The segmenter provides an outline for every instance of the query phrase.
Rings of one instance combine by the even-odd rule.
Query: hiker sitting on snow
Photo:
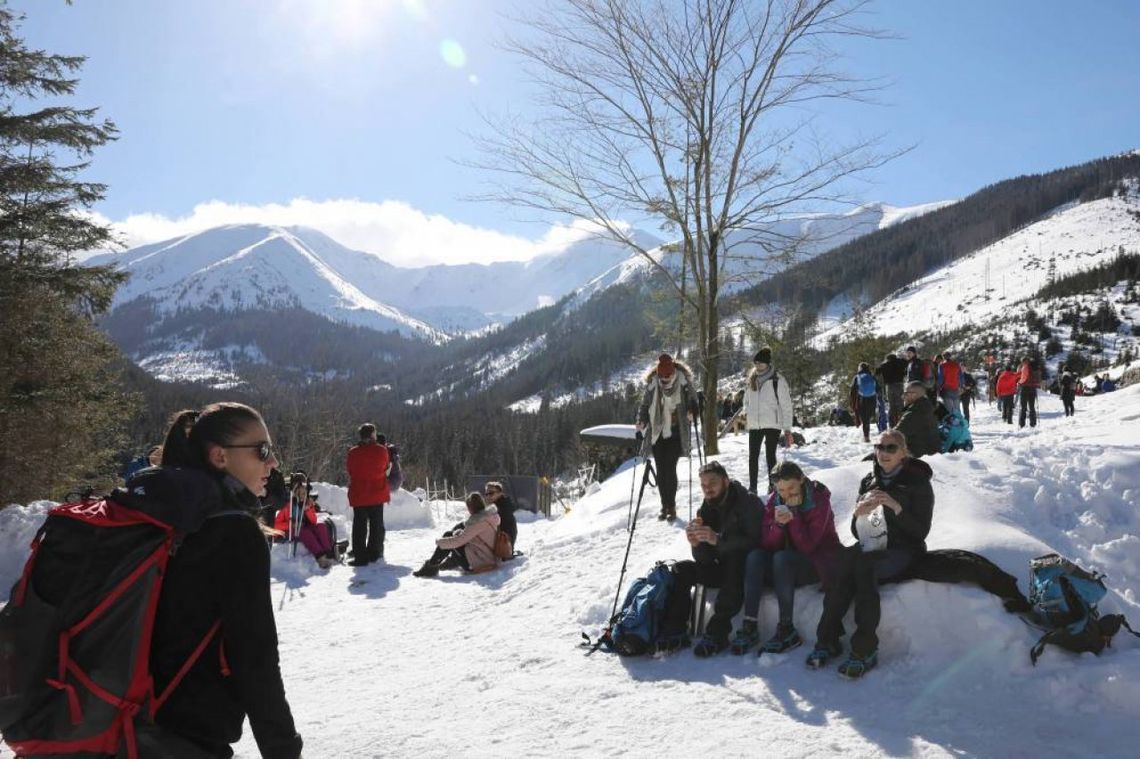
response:
[[[515,516],[516,506],[511,498],[504,491],[502,483],[495,481],[488,481],[484,487],[484,499],[490,505],[494,505],[500,518],[500,530],[508,535],[512,546],[517,545],[517,536],[518,530]]]
[[[731,653],[742,655],[759,643],[758,615],[763,587],[767,584],[774,588],[778,604],[778,622],[773,636],[761,646],[760,652],[781,653],[801,645],[802,641],[793,624],[795,588],[824,581],[825,587],[832,573],[842,545],[836,533],[828,488],[821,483],[809,480],[797,464],[785,460],[769,472],[776,488],[763,508],[760,548],[750,551],[746,561],[743,623],[731,642]]]
[[[667,601],[658,651],[670,652],[690,644],[686,631],[691,605],[690,594],[695,583],[719,588],[713,616],[708,623],[705,636],[695,645],[694,652],[699,657],[712,656],[727,647],[732,619],[740,609],[743,598],[745,560],[749,552],[760,543],[761,519],[761,504],[758,497],[749,493],[741,483],[730,480],[722,464],[713,460],[700,468],[700,482],[704,500],[695,519],[686,527],[686,536],[692,548],[693,560],[677,562],[672,568],[676,581]]]
[[[340,560],[330,524],[318,516],[315,502],[310,493],[310,487],[303,475],[294,474],[292,480],[293,489],[291,500],[276,513],[274,528],[290,538],[295,535],[316,560],[321,569],[326,569]],[[301,511],[302,517],[297,533],[292,533],[292,513],[295,508]]]
[[[815,648],[806,660],[809,667],[819,668],[844,651],[839,639],[843,632],[842,619],[854,600],[856,630],[852,636],[850,656],[838,667],[842,676],[854,679],[862,676],[877,664],[878,639],[876,633],[880,618],[879,582],[906,573],[926,552],[925,540],[931,527],[934,499],[931,483],[932,470],[926,463],[909,455],[905,436],[897,430],[884,431],[875,445],[875,459],[872,472],[863,478],[852,520],[852,531],[859,542],[840,551],[834,578],[825,592],[823,613],[818,624]]]
[[[413,574],[418,577],[435,577],[441,570],[458,568],[475,573],[494,569],[498,563],[494,553],[494,547],[500,521],[495,505],[487,506],[481,494],[473,492],[467,496],[466,505],[470,516],[466,521],[447,532],[437,542],[437,548],[431,557]]]

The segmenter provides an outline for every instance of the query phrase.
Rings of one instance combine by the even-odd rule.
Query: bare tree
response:
[[[508,40],[507,49],[520,56],[539,86],[540,115],[528,123],[512,117],[476,139],[483,155],[476,165],[491,172],[493,189],[480,198],[593,222],[603,235],[634,249],[673,286],[680,301],[695,310],[705,397],[716,398],[720,327],[719,302],[728,277],[758,277],[794,256],[804,239],[788,220],[839,200],[841,180],[884,162],[875,138],[833,145],[816,135],[812,105],[827,99],[864,99],[879,86],[841,73],[832,44],[842,37],[881,35],[854,22],[865,3],[830,0],[558,0],[522,21],[526,36]],[[630,223],[655,222],[677,241],[659,250],[642,247]],[[704,416],[707,451],[717,453],[714,403],[707,403]]]

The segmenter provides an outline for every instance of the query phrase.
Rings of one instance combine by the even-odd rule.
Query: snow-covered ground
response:
[[[559,519],[522,521],[519,544],[526,555],[489,574],[418,579],[409,574],[430,552],[434,536],[460,514],[459,503],[423,508],[411,497],[390,519],[386,565],[318,571],[310,558],[275,555],[273,588],[286,688],[309,757],[425,756],[689,756],[703,753],[730,756],[1134,756],[1140,707],[1140,642],[1123,633],[1100,658],[1049,649],[1034,668],[1027,654],[1036,634],[979,588],[913,582],[884,588],[880,667],[856,684],[803,666],[806,646],[782,656],[695,658],[689,650],[667,658],[622,659],[605,653],[584,657],[579,633],[598,633],[610,611],[626,541],[627,511],[635,473],[628,469],[605,482]],[[1053,549],[1107,575],[1110,591],[1101,608],[1140,619],[1140,385],[1103,396],[1077,398],[1077,416],[1065,420],[1058,398],[1042,394],[1040,426],[1022,431],[1002,424],[993,406],[976,407],[974,452],[932,457],[936,503],[930,547],[978,550],[1024,581],[1029,559]],[[841,538],[852,543],[847,526],[867,447],[854,428],[806,429],[808,445],[788,455],[832,489]],[[682,526],[658,523],[656,492],[646,491],[625,582],[645,573],[656,560],[688,557]],[[0,510],[0,582],[12,583],[45,505]],[[797,594],[796,625],[810,642],[822,597],[810,587]],[[746,439],[729,436],[720,459],[737,478],[746,475]],[[681,460],[679,512],[688,517],[689,461]],[[318,484],[322,503],[336,514],[343,511],[336,489]],[[764,597],[762,633],[774,626],[774,600]],[[249,733],[236,748],[239,757],[258,755]]]

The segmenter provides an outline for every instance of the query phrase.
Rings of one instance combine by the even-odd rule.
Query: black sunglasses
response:
[[[242,448],[255,449],[255,454],[260,462],[266,462],[274,453],[272,446],[268,441],[262,441],[258,443],[221,446],[226,449],[233,449]]]
[[[897,453],[900,449],[900,445],[893,443],[889,443],[885,444],[875,444],[874,449],[878,452],[882,452],[890,454]]]

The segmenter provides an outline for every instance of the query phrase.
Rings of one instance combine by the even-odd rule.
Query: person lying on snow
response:
[[[467,520],[448,531],[436,541],[437,547],[433,554],[413,575],[419,577],[435,577],[440,570],[457,568],[474,573],[488,571],[499,566],[494,551],[500,519],[495,506],[487,506],[482,495],[473,491],[467,496],[466,505],[470,515]]]
[[[852,532],[859,542],[840,551],[834,579],[826,590],[821,618],[818,624],[815,648],[805,661],[810,668],[819,668],[842,653],[843,617],[854,601],[856,630],[852,636],[850,654],[839,668],[840,675],[852,679],[859,678],[877,664],[878,642],[876,632],[880,619],[879,582],[905,574],[926,552],[926,539],[932,523],[934,495],[931,483],[932,469],[924,462],[909,455],[906,438],[899,430],[884,431],[875,445],[873,471],[862,480],[852,522]]]

